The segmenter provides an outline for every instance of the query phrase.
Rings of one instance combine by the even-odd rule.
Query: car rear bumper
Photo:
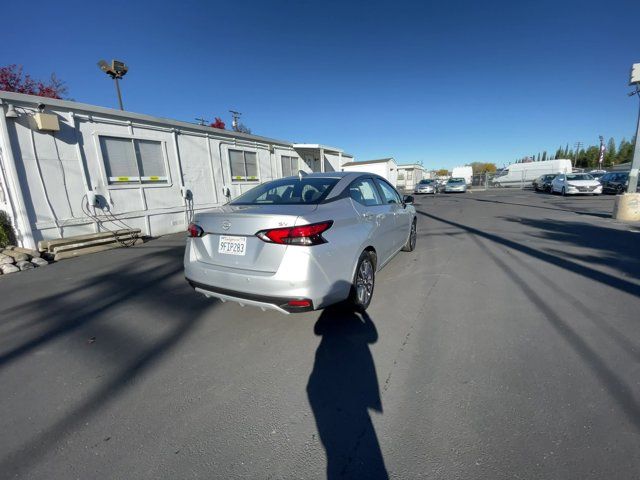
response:
[[[215,297],[223,301],[233,301],[242,305],[249,305],[265,309],[271,309],[286,314],[310,311],[314,310],[313,301],[305,298],[297,297],[290,298],[269,296],[252,294],[214,287],[195,282],[186,277],[187,282],[198,292],[208,297]],[[310,306],[293,306],[288,303],[293,300],[300,301],[309,300]]]
[[[286,313],[314,310],[345,299],[349,294],[354,267],[343,262],[336,262],[332,258],[336,254],[326,245],[319,245],[312,247],[289,246],[277,271],[273,273],[259,272],[218,266],[202,261],[188,238],[185,253],[184,263],[186,280],[199,292],[207,296]],[[310,300],[311,307],[290,307],[286,304],[291,300]]]

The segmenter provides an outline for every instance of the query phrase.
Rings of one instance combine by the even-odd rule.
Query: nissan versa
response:
[[[319,309],[346,299],[355,309],[364,310],[369,306],[373,293],[376,273],[400,250],[413,251],[416,243],[416,213],[410,196],[402,198],[386,180],[373,174],[353,172],[310,173],[271,181],[258,186],[218,209],[197,215],[189,226],[184,262],[186,278],[195,290],[207,296],[289,313]]]

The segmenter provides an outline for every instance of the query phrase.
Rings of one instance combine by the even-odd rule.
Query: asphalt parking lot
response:
[[[613,197],[564,198],[515,189],[418,198],[419,236],[416,252],[401,253],[378,274],[373,303],[364,317],[334,309],[291,316],[207,300],[191,291],[182,274],[183,235],[164,237],[133,248],[110,251],[0,278],[0,477],[6,478],[52,479],[295,478],[368,478],[499,479],[638,478],[640,467],[640,232],[609,219]]]

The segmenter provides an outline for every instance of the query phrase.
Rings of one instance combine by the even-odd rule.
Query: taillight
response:
[[[301,300],[290,300],[287,305],[291,307],[300,307],[304,308],[309,307],[312,305],[310,300],[303,299]]]
[[[322,237],[322,233],[329,229],[332,225],[334,221],[327,221],[318,223],[293,227],[279,228],[260,231],[255,234],[265,242],[281,244],[309,246],[321,244],[328,242]]]
[[[205,234],[203,228],[198,225],[194,223],[190,223],[188,226],[187,230],[189,238],[190,237],[201,237]]]

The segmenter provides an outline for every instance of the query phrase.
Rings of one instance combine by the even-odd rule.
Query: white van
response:
[[[473,170],[471,166],[459,166],[453,168],[451,178],[464,178],[467,185],[470,186],[472,182]]]
[[[502,170],[497,172],[491,182],[493,186],[501,187],[516,186],[530,186],[533,181],[542,175],[549,174],[572,173],[572,164],[570,159],[557,159],[537,162],[521,163],[514,163]]]

